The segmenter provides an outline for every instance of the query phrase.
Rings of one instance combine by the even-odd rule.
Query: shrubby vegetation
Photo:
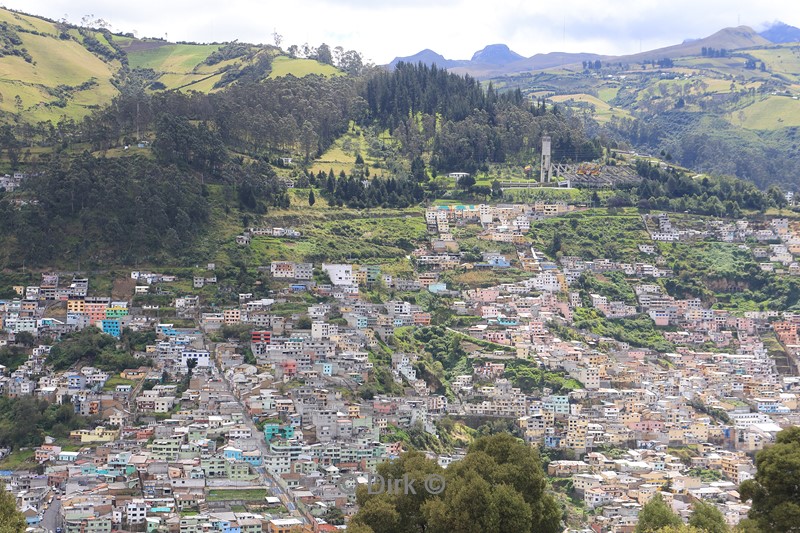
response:
[[[44,441],[45,434],[57,438],[67,438],[72,430],[84,428],[91,425],[91,421],[87,418],[76,414],[73,405],[69,403],[58,405],[30,397],[24,397],[13,399],[6,397],[0,397],[0,445],[17,449],[21,447],[33,447],[40,446]]]
[[[17,33],[15,28],[9,25],[8,22],[2,21],[4,22],[0,22],[0,57],[12,55],[22,57],[26,62],[30,63],[32,62],[32,58],[28,51],[22,46],[23,42]]]
[[[597,335],[610,337],[637,347],[645,347],[660,352],[667,352],[674,351],[674,345],[666,340],[661,332],[656,329],[652,321],[648,315],[637,315],[636,317],[615,319],[607,319],[600,312],[593,308],[578,308],[575,312],[575,327]]]
[[[671,154],[675,161],[688,168],[719,175],[730,175],[754,182],[758,186],[765,188],[772,184],[790,186],[792,182],[788,177],[793,175],[800,155],[797,149],[798,128],[786,128],[772,132],[755,132],[736,127],[722,117],[710,115],[706,112],[689,112],[679,109],[659,112],[644,119],[620,119],[615,117],[603,128],[612,136],[654,153],[662,151]],[[730,109],[717,111],[730,114]],[[623,96],[623,90],[618,97]]]
[[[134,368],[153,363],[148,359],[140,359],[135,357],[127,352],[117,348],[118,340],[111,336],[103,333],[95,327],[87,327],[80,331],[70,334],[53,346],[47,358],[47,362],[56,370],[64,370],[79,362],[86,366],[94,366],[102,370],[113,372],[119,372],[127,368]]]
[[[590,300],[589,295],[595,293],[605,297],[610,301],[622,301],[627,304],[632,305],[638,305],[636,294],[625,278],[625,274],[621,271],[611,271],[604,273],[601,277],[590,272],[584,272],[580,277],[575,287],[582,292],[584,306],[590,306]]]
[[[211,53],[203,62],[204,64],[212,66],[224,61],[241,57],[247,54],[251,51],[252,46],[248,44],[236,41],[229,43],[222,46],[217,50]]]
[[[685,211],[722,217],[739,217],[742,209],[764,211],[776,200],[779,206],[786,204],[780,193],[777,198],[771,198],[766,194],[758,190],[754,184],[738,179],[720,177],[696,179],[672,167],[665,169],[643,160],[637,160],[635,169],[644,179],[636,189],[636,193],[639,199],[637,206],[648,209],[667,209],[681,212]]]
[[[504,377],[510,380],[515,386],[520,388],[523,392],[528,393],[535,391],[540,391],[544,388],[549,388],[554,394],[565,393],[583,387],[580,382],[572,378],[565,376],[563,372],[557,372],[547,371],[538,367],[536,363],[525,360],[515,359],[507,362]]]
[[[16,533],[27,530],[27,522],[25,516],[17,508],[16,503],[16,499],[13,492],[6,490],[4,484],[0,483],[0,532],[5,533]]]

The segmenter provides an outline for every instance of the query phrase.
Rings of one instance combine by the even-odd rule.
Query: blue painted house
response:
[[[120,319],[105,319],[100,321],[103,333],[119,338],[121,336],[122,326]]]
[[[268,423],[264,425],[264,433],[266,441],[270,441],[277,436],[286,439],[290,439],[294,437],[294,429],[293,425],[273,423]]]
[[[223,454],[224,458],[230,460],[241,461],[243,457],[243,450],[239,449],[232,446],[226,446],[223,450]]]

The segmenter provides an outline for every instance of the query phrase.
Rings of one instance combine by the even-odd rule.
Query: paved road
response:
[[[239,397],[233,395],[233,387],[221,370],[219,366],[215,366],[214,371],[218,373],[236,400],[242,410],[244,422],[250,429],[264,460],[270,453],[269,448],[265,439],[249,415],[246,407]],[[302,514],[297,510],[296,501],[292,501],[287,494],[280,489],[278,483],[264,467],[259,467],[255,469],[259,476],[261,482],[268,487],[273,496],[279,497],[287,509],[291,512],[294,517],[306,522]],[[213,346],[212,356],[216,359],[216,350]]]
[[[41,523],[41,527],[50,532],[55,532],[55,529],[60,526],[60,515],[61,501],[54,498],[49,507],[45,512]]]

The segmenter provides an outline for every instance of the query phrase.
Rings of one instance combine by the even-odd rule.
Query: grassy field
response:
[[[198,78],[187,85],[178,85],[182,91],[194,91],[210,93],[217,89],[213,86],[222,78],[223,74],[218,74],[209,76],[204,74],[204,75]]]
[[[751,253],[740,249],[738,244],[734,243],[712,242],[694,242],[692,243],[659,243],[660,250],[668,262],[672,260],[678,260],[692,266],[697,272],[709,277],[720,278],[733,278],[739,276],[746,277],[746,269],[754,263]]]
[[[265,501],[267,493],[267,489],[212,489],[208,491],[207,501],[211,502],[224,501],[234,501],[238,500],[245,501]]]
[[[57,120],[63,116],[78,119],[89,113],[89,106],[110,102],[117,90],[109,82],[119,66],[118,62],[106,63],[83,47],[79,42],[58,39],[52,24],[32,17],[22,17],[0,9],[0,19],[47,35],[41,35],[19,32],[23,47],[28,51],[33,59],[32,63],[26,62],[23,58],[9,55],[0,58],[0,93],[3,97],[0,103],[0,111],[23,114],[24,118],[32,121]],[[67,91],[66,105],[47,105],[57,103],[59,99],[48,91],[58,86],[65,86]],[[97,84],[86,90],[78,92],[73,88],[92,80]],[[15,100],[17,95],[22,99],[22,110],[18,108]]]
[[[314,60],[308,59],[295,59],[284,56],[279,56],[273,59],[272,70],[269,77],[274,78],[292,74],[296,77],[302,77],[307,75],[316,74],[326,76],[344,75],[343,73],[333,66],[320,63]]]
[[[223,185],[208,185],[213,222],[209,228],[209,232],[196,243],[193,250],[193,263],[215,262],[219,269],[242,260],[250,269],[277,260],[325,262],[349,259],[366,263],[393,263],[406,257],[427,234],[423,213],[420,208],[359,210],[344,208],[328,208],[320,191],[316,191],[317,201],[312,209],[307,203],[307,189],[292,192],[293,207],[285,209],[271,209],[268,214],[260,217],[248,215],[250,225],[270,227],[294,227],[303,233],[301,238],[282,238],[263,236],[254,236],[249,247],[235,244],[235,237],[243,231],[243,213],[239,211],[234,200],[226,200]]]
[[[0,21],[8,23],[13,26],[19,26],[24,29],[36,31],[56,36],[57,32],[53,24],[42,19],[24,15],[4,9],[0,9]]]
[[[778,72],[787,76],[792,77],[796,80],[800,74],[800,46],[794,45],[785,45],[763,49],[753,50],[748,52],[753,57],[764,62],[769,70],[773,72]]]
[[[34,460],[35,451],[32,449],[27,450],[16,451],[5,458],[0,464],[0,470],[22,470],[34,467],[36,464]]]
[[[614,116],[621,118],[630,118],[630,114],[626,110],[612,107],[606,102],[594,96],[586,94],[572,94],[570,95],[557,95],[550,98],[553,102],[562,103],[580,109],[587,109],[592,110],[592,113],[598,122],[602,123],[607,122]]]
[[[127,51],[130,68],[151,68],[159,72],[184,73],[190,72],[213,52],[219,49],[221,45],[208,45],[156,43],[150,48]]]
[[[732,122],[747,129],[760,130],[772,130],[800,126],[800,101],[787,96],[769,96],[769,97],[745,108],[739,113],[734,113]]]
[[[109,391],[113,391],[117,385],[130,385],[134,387],[137,382],[133,380],[125,379],[117,375],[116,375],[109,378],[104,385],[103,390]]]
[[[302,239],[286,239],[271,237],[254,237],[251,244],[253,259],[261,265],[274,260],[285,260],[315,262],[345,260],[368,263],[379,263],[387,259],[403,258],[422,240],[427,236],[424,219],[421,213],[402,215],[397,210],[373,210],[364,213],[356,210],[333,209],[316,211],[318,218],[305,220],[299,219],[296,227],[304,233]],[[326,215],[334,215],[337,219],[327,219]]]
[[[316,174],[320,171],[328,173],[331,169],[337,177],[341,171],[349,174],[354,168],[357,154],[361,154],[366,165],[373,165],[377,161],[368,155],[368,149],[367,140],[363,131],[357,127],[352,127],[349,131],[338,139],[326,152],[316,159],[310,169]],[[380,170],[371,171],[373,175],[380,175]]]
[[[525,272],[515,269],[492,270],[488,269],[486,270],[471,270],[463,272],[449,271],[442,277],[442,281],[448,282],[448,289],[457,288],[472,289],[480,287],[488,287],[495,286],[502,283],[514,283],[531,277],[530,272]]]
[[[611,100],[616,96],[619,91],[619,86],[606,86],[598,89],[598,96],[602,101],[607,102]]]

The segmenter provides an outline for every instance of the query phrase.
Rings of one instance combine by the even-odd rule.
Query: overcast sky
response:
[[[800,27],[800,11],[795,0],[573,0],[546,2],[538,0],[385,0],[141,0],[122,2],[102,0],[6,0],[5,7],[58,20],[65,16],[70,22],[79,23],[84,15],[92,14],[109,22],[113,31],[134,32],[140,37],[149,36],[200,42],[237,40],[258,43],[272,43],[274,31],[283,36],[283,46],[307,43],[315,47],[322,42],[360,51],[366,59],[379,64],[387,63],[396,56],[408,56],[428,47],[451,59],[468,59],[487,44],[504,43],[523,56],[556,51],[627,54],[679,43],[688,38],[704,37],[722,28],[742,24],[759,30],[775,19]]]

